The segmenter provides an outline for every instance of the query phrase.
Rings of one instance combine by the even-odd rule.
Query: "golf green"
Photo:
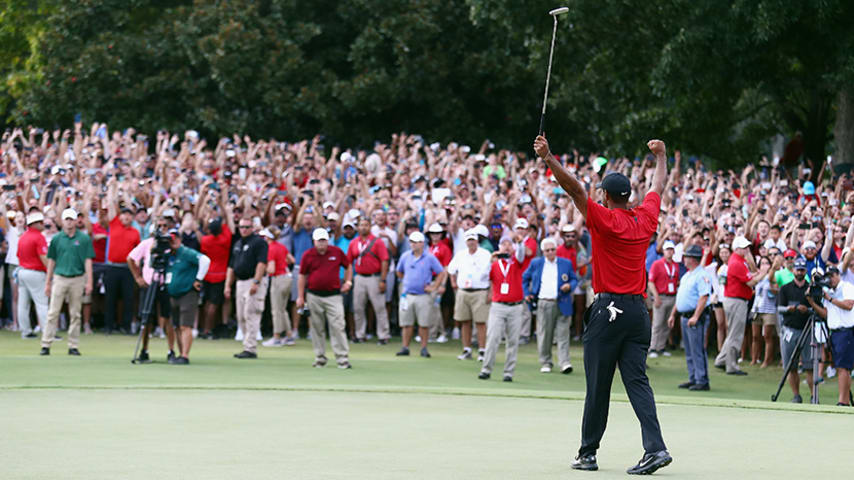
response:
[[[230,356],[241,349],[237,341],[196,341],[189,366],[130,364],[135,338],[87,336],[81,340],[82,357],[68,357],[65,344],[55,343],[50,357],[38,357],[38,343],[4,331],[0,336],[0,472],[3,479],[82,478],[275,478],[560,478],[586,475],[567,468],[578,445],[584,390],[581,350],[573,348],[574,374],[539,374],[534,345],[523,346],[513,384],[500,382],[501,361],[491,381],[477,380],[478,362],[455,360],[460,344],[431,345],[432,359],[394,357],[397,346],[353,345],[351,351],[352,370],[313,369],[310,343],[302,340],[293,348],[261,349],[257,360],[237,360]],[[675,462],[657,475],[697,478],[786,478],[845,472],[851,466],[831,448],[810,448],[846,443],[854,419],[846,408],[791,404],[787,386],[778,404],[768,401],[782,370],[749,368],[749,377],[734,378],[712,371],[711,392],[687,392],[674,386],[685,379],[684,356],[650,359],[649,375],[655,392],[664,435]],[[598,456],[600,468],[597,478],[620,477],[642,454],[639,427],[616,376],[608,429]],[[835,381],[821,387],[823,403],[835,403]],[[163,341],[153,340],[152,357],[159,361],[166,355]]]

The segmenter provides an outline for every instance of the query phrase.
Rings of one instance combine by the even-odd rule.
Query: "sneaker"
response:
[[[293,330],[290,338],[294,340],[298,340],[300,339],[299,332],[295,330]]]
[[[572,341],[577,342],[581,340],[581,336],[577,335],[576,335],[572,337]]]
[[[748,373],[742,370],[735,370],[731,372],[726,372],[727,375],[743,376],[747,376],[749,374]]]
[[[136,360],[136,363],[151,363],[151,361],[149,355],[147,351],[142,351],[139,355]]]
[[[358,344],[365,343],[366,340],[362,338],[357,337],[352,340],[352,343]]]
[[[234,354],[234,358],[243,359],[255,359],[257,358],[257,354],[252,352],[250,352],[243,350],[245,351],[239,352],[241,353]]]
[[[186,357],[177,357],[170,363],[177,365],[187,365],[190,363],[188,358]]]
[[[313,363],[312,366],[315,368],[320,368],[324,367],[327,363],[327,361],[326,357],[317,357]]]
[[[68,353],[68,355],[75,356],[81,356],[81,354],[77,348],[69,348]]]
[[[454,340],[459,340],[460,338],[460,331],[459,327],[454,327],[452,331],[451,338]]]
[[[591,454],[585,455],[579,455],[575,457],[571,464],[571,468],[576,470],[593,471],[599,470],[597,464],[595,455]]]
[[[681,389],[688,389],[696,384],[690,381],[678,385],[678,388]]]
[[[795,394],[797,395],[794,395],[791,401],[791,403],[799,404],[803,403],[803,400],[800,394]]]
[[[706,384],[695,384],[688,388],[689,391],[708,391],[710,390],[710,386],[707,382]]]
[[[665,350],[661,350],[660,353],[662,356],[667,357],[671,357],[672,355],[669,351]]]
[[[234,338],[234,340],[239,341],[243,341],[244,337],[244,335],[241,329],[239,327]]]
[[[513,380],[511,376],[507,375],[506,374],[503,378],[503,382],[512,382]]]
[[[562,366],[560,372],[563,374],[568,374],[572,373],[573,369],[572,365],[570,364],[566,364],[568,365]]]
[[[154,336],[161,339],[166,337],[165,333],[162,328],[158,326],[155,330],[154,332]]]
[[[438,336],[435,341],[437,343],[443,344],[448,342],[448,339],[446,335],[444,334],[442,334]]]
[[[485,358],[485,349],[479,349],[478,352],[478,356],[477,358],[478,362],[483,362]]]
[[[263,337],[261,333],[260,328],[256,336],[256,340],[259,341],[263,340]]]
[[[480,372],[478,376],[478,379],[484,380],[488,380],[490,377],[490,373],[482,372]]]
[[[658,352],[654,351],[650,351],[648,355],[649,358],[658,358],[659,356]]]
[[[368,340],[372,340],[374,338],[373,334],[367,333],[365,339]]]
[[[174,351],[172,350],[170,350],[167,354],[167,362],[171,363],[171,362],[176,356]]]
[[[292,346],[296,344],[295,339],[292,337],[287,337],[282,340],[282,345],[287,346]]]
[[[133,321],[134,322],[131,322],[130,334],[135,335],[139,333],[139,329],[140,327],[139,322]]]
[[[530,338],[527,336],[521,336],[519,340],[519,344],[521,345],[525,345],[529,343],[530,342]]]
[[[410,355],[410,351],[408,347],[402,347],[400,351],[399,351],[394,355],[399,356],[408,356]]]
[[[271,338],[267,340],[262,343],[262,346],[267,347],[282,347],[284,344],[282,338],[272,337]]]
[[[833,367],[829,365],[828,365],[825,370],[826,378],[833,378],[837,375],[837,370]]]
[[[94,333],[90,325],[89,324],[85,324],[84,327],[83,331],[84,335],[91,335]]]
[[[42,347],[40,351],[40,355],[43,356],[49,356],[50,354],[50,349],[47,347]]]
[[[421,349],[420,356],[426,358],[431,358],[431,355],[426,347],[424,347]]]
[[[457,358],[459,360],[471,360],[472,358],[472,354],[470,349],[464,349],[462,353],[463,354],[458,355]]]
[[[340,362],[338,363],[337,367],[340,369],[352,369],[352,367],[348,360],[344,360],[346,361]]]
[[[551,366],[547,365],[545,365],[540,368],[540,373],[550,373],[552,370]]]
[[[383,346],[388,344],[389,343],[389,339],[379,339],[377,343],[377,345]],[[419,342],[421,341],[419,340],[418,340]]]
[[[22,338],[37,338],[38,336],[36,333],[31,331],[31,332],[28,333],[22,336]]]
[[[638,463],[638,464],[626,470],[628,474],[648,475],[653,473],[659,469],[664,467],[672,463],[672,458],[666,450],[664,450],[654,453],[645,454]]]

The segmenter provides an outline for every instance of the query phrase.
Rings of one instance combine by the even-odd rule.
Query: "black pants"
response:
[[[121,326],[129,331],[134,312],[134,279],[128,266],[116,266],[110,265],[105,267],[104,276],[105,298],[105,310],[104,317],[106,329],[111,330],[116,328],[115,315],[117,301],[121,297],[123,305]]]
[[[611,388],[616,365],[619,365],[622,379],[631,404],[640,422],[645,453],[653,453],[666,449],[657,417],[654,397],[646,372],[646,355],[650,345],[651,322],[641,295],[618,295],[600,294],[586,312],[583,340],[586,383],[586,394],[582,426],[582,441],[579,454],[594,454],[598,449],[607,424]],[[623,310],[612,319],[611,311]]]

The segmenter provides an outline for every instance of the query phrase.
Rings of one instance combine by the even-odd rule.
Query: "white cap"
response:
[[[330,202],[331,201],[327,201],[323,203],[323,209],[332,208],[334,208],[334,203]]]
[[[575,226],[572,224],[565,224],[565,225],[561,227],[561,231],[565,233],[573,232],[576,231]]]
[[[435,223],[431,224],[428,230],[429,233],[442,233],[444,232],[444,228],[438,223]]]
[[[326,229],[322,228],[316,228],[313,232],[312,237],[313,241],[324,240],[329,240],[329,235]]]
[[[419,231],[414,231],[408,237],[410,242],[415,243],[420,243],[425,241],[425,238],[423,234]]]
[[[743,236],[737,236],[733,241],[732,245],[734,249],[743,248],[748,248],[751,244],[749,240],[748,240]]]
[[[70,208],[66,208],[62,213],[61,217],[63,221],[67,218],[70,219],[75,220],[78,218],[78,214],[74,209]]]
[[[665,249],[675,249],[675,245],[672,241],[668,240],[666,241],[665,241],[662,248]]]
[[[266,228],[262,230],[259,233],[260,236],[266,237],[270,239],[275,239],[273,233]]]
[[[35,223],[44,221],[44,215],[40,212],[34,212],[28,215],[27,214],[26,221],[27,225],[29,225]]]
[[[360,217],[361,215],[360,211],[356,209],[350,209],[347,213],[347,214],[350,218],[354,220]]]
[[[469,229],[471,230],[467,230],[464,234],[464,239],[467,240],[471,239],[478,240],[478,235],[476,231],[473,230],[475,229]]]
[[[489,232],[486,226],[482,225],[483,224],[479,224],[472,228],[474,232],[481,236],[487,237],[489,236]]]
[[[356,227],[354,223],[353,222],[348,220],[348,221],[343,222],[342,227],[343,228],[349,227],[354,228]]]
[[[526,229],[528,228],[529,224],[527,220],[523,218],[518,218],[520,219],[517,219],[514,225],[514,230],[519,228]]]
[[[814,249],[818,247],[817,246],[815,242],[811,240],[808,240],[804,242],[802,246],[802,250],[805,250],[810,248]]]
[[[165,209],[162,214],[162,217],[169,217],[174,219],[175,217],[175,210],[170,208],[169,209]]]
[[[340,220],[340,215],[336,212],[332,212],[327,215],[327,220],[331,220],[336,221]]]

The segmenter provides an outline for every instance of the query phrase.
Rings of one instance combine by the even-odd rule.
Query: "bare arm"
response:
[[[651,187],[650,191],[661,195],[665,188],[667,180],[666,151],[666,147],[663,141],[659,140],[650,140],[647,145],[656,158],[656,165]]]
[[[581,214],[586,218],[587,212],[587,193],[583,185],[567,170],[557,161],[550,151],[548,143],[545,137],[541,135],[537,137],[534,143],[534,148],[539,157],[543,159],[551,170],[557,181],[570,197]]]

